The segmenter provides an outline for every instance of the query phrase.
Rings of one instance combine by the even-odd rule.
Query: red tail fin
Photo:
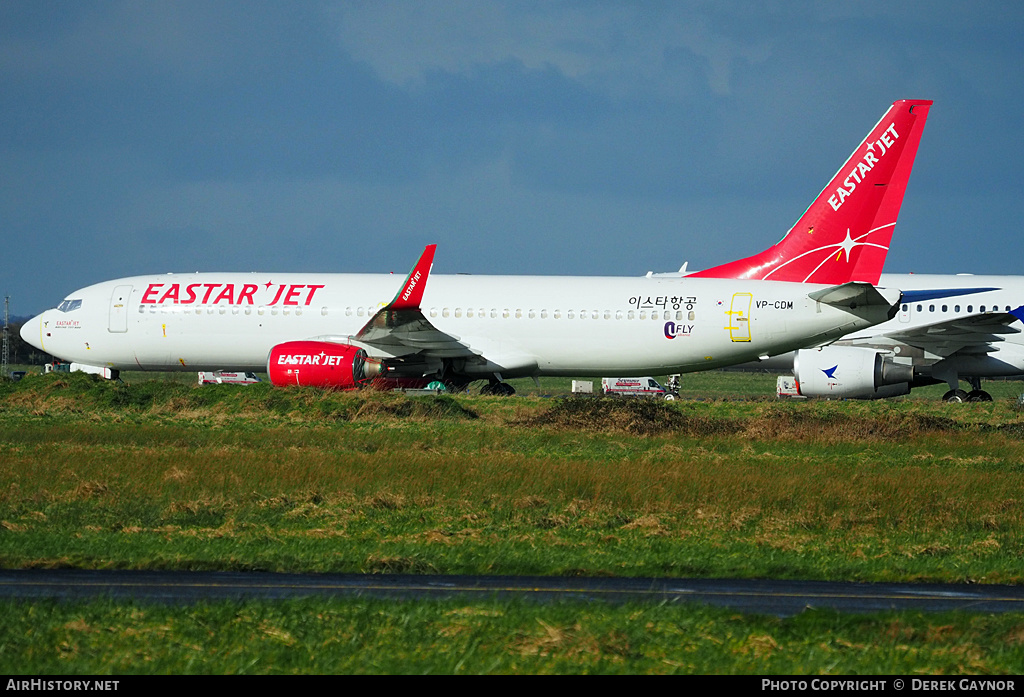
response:
[[[831,181],[782,240],[760,254],[695,273],[690,277],[733,278],[835,284],[858,281],[876,284],[879,280],[930,106],[934,102],[927,100],[902,100],[894,103]]]

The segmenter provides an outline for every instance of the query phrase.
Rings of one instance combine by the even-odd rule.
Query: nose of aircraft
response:
[[[42,344],[41,327],[42,315],[37,315],[24,322],[20,331],[20,335],[25,342],[40,350],[44,350]]]

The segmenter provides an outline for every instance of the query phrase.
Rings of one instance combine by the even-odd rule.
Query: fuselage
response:
[[[675,277],[573,277],[431,275],[421,302],[422,314],[436,329],[460,340],[483,360],[461,362],[463,374],[515,376],[634,375],[687,372],[727,366],[817,343],[885,320],[886,307],[840,308],[810,300],[808,293],[826,286],[799,283]],[[123,370],[265,370],[270,349],[283,342],[307,338],[359,344],[351,338],[393,298],[403,279],[388,274],[326,274],[200,273],[139,276],[96,284],[70,294],[60,307],[46,311],[23,326],[22,335],[28,342],[64,360]]]

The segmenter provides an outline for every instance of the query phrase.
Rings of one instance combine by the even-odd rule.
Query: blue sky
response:
[[[12,296],[12,312],[22,316],[50,307],[76,288],[117,277],[164,271],[407,271],[427,243],[438,243],[435,273],[630,275],[716,265],[766,248],[786,232],[894,99],[934,99],[886,269],[891,272],[1020,274],[1024,237],[1019,228],[1024,110],[1024,4],[1005,2],[588,2],[467,0],[338,2],[177,1],[68,2],[0,0],[0,225],[3,255],[0,293]]]

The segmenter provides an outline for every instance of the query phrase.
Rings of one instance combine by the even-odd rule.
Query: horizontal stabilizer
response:
[[[808,295],[812,300],[833,306],[853,309],[866,306],[892,306],[899,302],[899,291],[884,289],[879,289],[870,284],[861,282],[850,282],[809,293]],[[888,297],[882,291],[892,296]]]

